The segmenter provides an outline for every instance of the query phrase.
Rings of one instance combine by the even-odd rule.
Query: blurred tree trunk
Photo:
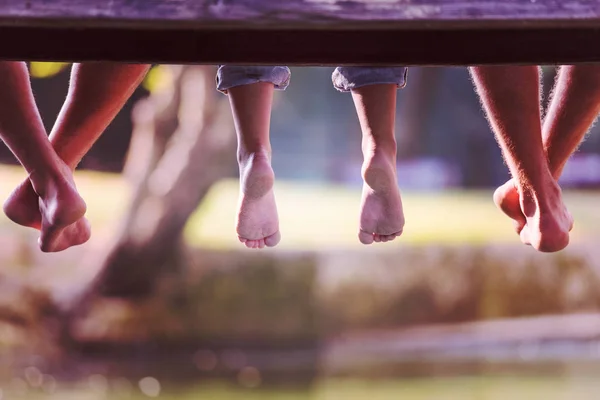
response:
[[[152,292],[158,280],[167,272],[177,273],[185,263],[185,248],[181,237],[187,221],[214,183],[235,172],[235,134],[228,103],[224,98],[217,98],[214,80],[215,69],[207,66],[168,66],[172,83],[165,89],[136,104],[133,114],[133,134],[124,173],[131,180],[133,189],[129,207],[115,240],[105,254],[99,274],[93,286],[93,292],[106,296],[133,297],[145,296]]]

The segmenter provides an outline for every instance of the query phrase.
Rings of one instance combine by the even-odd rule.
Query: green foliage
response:
[[[141,85],[151,93],[154,93],[163,90],[172,86],[172,79],[171,73],[168,66],[158,65],[152,67],[149,71]]]
[[[69,63],[55,62],[30,62],[29,69],[31,77],[36,78],[44,79],[45,78],[50,78],[58,74],[68,67]]]

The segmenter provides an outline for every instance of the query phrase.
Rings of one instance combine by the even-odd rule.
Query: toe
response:
[[[39,247],[42,252],[46,252],[45,246],[44,242],[43,242],[41,237],[38,237],[38,238],[37,242]]]
[[[574,226],[574,220],[573,216],[569,213],[568,212],[568,216],[569,226],[568,231],[571,232]]]
[[[519,233],[520,238],[523,244],[531,246],[531,242],[529,232],[529,230],[526,225]]]
[[[377,234],[373,234],[373,237],[374,241],[378,243],[381,242],[381,236]]]
[[[92,232],[91,231],[91,224],[87,218],[84,218],[83,221],[81,228],[80,234],[81,244],[86,243],[91,237]]]
[[[41,251],[45,253],[49,253],[56,252],[61,250],[61,248],[57,246],[53,242],[57,240],[51,240],[46,236],[45,238],[43,234],[38,238],[38,244]]]
[[[516,233],[520,235],[524,228],[526,224],[526,223],[520,220],[514,219],[513,220],[513,226]]]
[[[372,244],[374,240],[373,235],[374,234],[370,233],[360,230],[359,233],[359,241],[363,244],[367,245]]]
[[[515,188],[513,181],[512,180],[507,182],[503,185],[496,189],[493,195],[493,200],[497,207],[510,218],[514,220],[515,231],[519,234],[523,229],[526,223],[526,219],[521,210],[520,206],[519,195]]]
[[[265,238],[264,241],[266,246],[269,247],[273,247],[277,245],[280,241],[281,239],[281,235],[279,231],[276,232],[276,233],[272,235]]]

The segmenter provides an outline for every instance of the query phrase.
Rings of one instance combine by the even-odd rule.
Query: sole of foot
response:
[[[556,252],[562,250],[568,246],[570,239],[570,232],[573,227],[573,219],[562,199],[562,192],[559,186],[555,182],[551,182],[544,189],[543,195],[537,195],[537,197],[530,193],[526,194],[520,194],[520,202],[522,213],[526,219],[526,223],[520,233],[521,241],[525,244],[530,245],[535,249],[541,252]]]
[[[359,237],[360,242],[364,244],[370,244],[374,242],[388,242],[401,235],[404,227],[404,217],[400,192],[397,185],[395,166],[394,162],[383,157],[379,157],[375,155],[365,163],[363,170],[363,177],[364,181],[361,206]]]
[[[34,190],[29,180],[25,180],[13,190],[3,205],[3,210],[6,216],[12,221],[20,225],[40,230],[42,223],[42,219],[38,202],[39,197]]]
[[[274,183],[274,174],[267,156],[254,156],[240,166],[241,175],[240,196],[236,226],[236,230],[240,241],[248,248],[256,248],[273,247],[277,245],[281,239],[278,216],[273,187]]]
[[[86,203],[77,191],[71,171],[63,164],[62,173],[40,181],[38,176],[32,183],[34,192],[38,194],[38,211],[41,218],[41,232],[39,240],[39,244],[42,251],[49,252],[63,251],[67,248],[85,243],[90,237],[91,233],[90,224],[84,217],[86,210]],[[24,194],[29,194],[24,190]]]
[[[524,244],[532,246],[535,250],[546,253],[550,253],[560,251],[567,247],[570,241],[570,233],[573,223],[572,217],[566,209],[560,209],[553,212],[541,212],[531,218],[527,218],[527,223],[520,233],[521,240]]]
[[[518,191],[513,180],[509,180],[504,184],[496,189],[493,195],[494,204],[506,215],[513,220],[514,228],[517,234],[520,234],[526,223],[526,219],[521,209],[520,199]]]
[[[89,222],[86,218],[81,218],[80,220],[66,227],[60,227],[43,229],[40,237],[38,240],[38,244],[42,252],[50,253],[63,251],[71,247],[82,245],[90,239],[91,235],[91,226]]]

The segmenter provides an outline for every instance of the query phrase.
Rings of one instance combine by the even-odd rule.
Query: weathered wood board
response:
[[[174,63],[209,63],[333,65],[342,64],[371,65],[461,65],[485,63],[564,63],[600,61],[600,0],[266,0],[0,0],[0,58],[9,59],[62,60],[68,61],[105,60]]]

